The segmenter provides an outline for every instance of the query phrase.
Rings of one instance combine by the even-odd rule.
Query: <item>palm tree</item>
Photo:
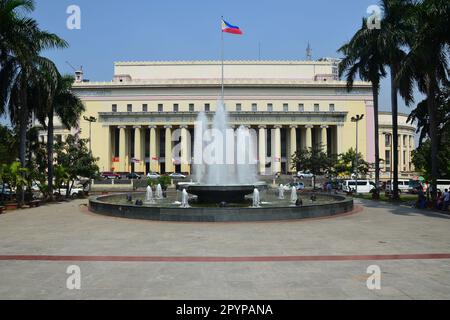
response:
[[[74,79],[71,75],[61,76],[58,72],[54,88],[50,94],[49,102],[44,113],[40,114],[38,118],[42,125],[47,128],[47,156],[48,161],[47,165],[48,171],[48,188],[49,196],[52,197],[53,193],[54,161],[54,116],[58,117],[65,128],[70,129],[78,125],[79,116],[85,111],[84,105],[79,97],[71,91]],[[47,125],[45,122],[47,119]]]
[[[67,43],[54,34],[41,30],[34,19],[22,16],[22,12],[28,13],[34,10],[34,0],[0,0],[0,115],[9,112],[11,122],[18,128],[19,146],[19,157],[22,167],[26,167],[26,135],[30,120],[31,112],[35,111],[32,107],[35,96],[31,92],[40,93],[43,73],[52,74],[52,64],[49,60],[39,56],[40,52],[46,49],[67,47]],[[44,92],[49,90],[44,87]],[[39,102],[34,106],[40,106]]]
[[[399,91],[398,87],[397,78],[398,73],[401,67],[402,62],[406,55],[404,49],[414,29],[410,18],[411,12],[416,4],[411,0],[381,0],[380,3],[383,12],[383,16],[377,39],[377,43],[378,49],[383,55],[386,60],[386,64],[390,69],[392,121],[393,129],[393,139],[392,143],[393,157],[393,199],[399,199],[398,178],[398,95]]]
[[[379,194],[378,189],[380,177],[379,161],[380,163],[379,148],[379,123],[378,119],[380,79],[386,76],[384,54],[379,50],[378,41],[380,31],[376,29],[367,29],[367,19],[363,19],[362,26],[355,34],[350,41],[337,50],[345,55],[339,66],[339,73],[341,77],[345,72],[347,83],[347,89],[351,91],[355,79],[358,75],[362,80],[371,82],[374,107],[374,120],[375,142],[375,181],[377,188],[376,198]]]
[[[435,199],[437,190],[436,185],[436,180],[439,174],[438,161],[438,153],[439,143],[438,130],[439,120],[437,116],[437,101],[441,86],[448,87],[449,82],[448,75],[449,70],[448,59],[448,47],[450,43],[449,27],[450,23],[450,3],[446,0],[425,0],[417,6],[413,12],[412,18],[416,26],[416,31],[410,39],[409,44],[410,50],[405,58],[398,75],[398,80],[400,87],[400,92],[408,105],[414,102],[412,93],[414,85],[417,84],[418,90],[426,95],[426,109],[428,124],[428,135],[431,141],[431,156],[432,198]],[[424,111],[423,106],[420,110]]]

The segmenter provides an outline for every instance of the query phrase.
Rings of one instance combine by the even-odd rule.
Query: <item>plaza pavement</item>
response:
[[[437,213],[428,213],[407,207],[357,200],[362,209],[353,214],[325,219],[282,222],[236,223],[174,223],[119,219],[92,214],[86,210],[87,200],[78,200],[67,203],[47,205],[39,208],[8,212],[0,216],[0,299],[450,299],[450,216]],[[380,290],[368,290],[366,268],[371,265],[378,265],[382,272]],[[81,268],[81,290],[66,289],[67,269],[72,264]],[[442,254],[439,256],[423,256],[423,254]],[[336,261],[335,256],[341,257],[342,261]],[[51,256],[39,261],[41,256]]]

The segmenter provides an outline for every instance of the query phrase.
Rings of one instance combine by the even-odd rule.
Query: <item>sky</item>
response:
[[[278,60],[305,59],[308,41],[313,49],[313,59],[324,57],[340,57],[336,50],[350,39],[361,24],[362,17],[367,16],[367,8],[371,5],[376,4],[378,0],[347,0],[343,1],[327,0],[229,0],[225,1],[211,0],[127,0],[36,0],[36,10],[32,14],[42,28],[57,34],[68,42],[70,47],[63,50],[52,50],[43,54],[54,60],[61,73],[74,73],[66,61],[77,67],[82,65],[87,79],[94,81],[111,81],[113,76],[113,62],[119,61],[166,60],[219,60],[221,39],[220,20],[222,16],[229,22],[240,27],[244,31],[244,36],[225,35],[225,59],[234,60],[250,60],[259,58],[259,43],[261,47],[261,59]],[[68,14],[66,9],[71,5],[78,5],[81,10],[81,30],[68,30],[67,25]],[[382,84],[380,95],[380,110],[390,110],[389,79],[385,79]],[[411,111],[399,98],[399,111],[408,113]]]

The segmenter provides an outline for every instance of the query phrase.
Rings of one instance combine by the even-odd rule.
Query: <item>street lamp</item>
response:
[[[351,121],[356,123],[356,154],[355,173],[355,194],[357,194],[358,188],[358,160],[359,162],[358,155],[358,125],[359,121],[363,120],[364,116],[364,114],[360,115],[357,115],[351,118]]]
[[[393,184],[394,186],[392,179],[392,172],[393,164],[392,160],[393,154],[393,148],[392,141],[393,143],[392,135],[393,137],[392,133],[388,132],[383,132],[384,135],[390,137],[389,142],[391,143],[389,144],[390,150],[390,160],[389,158],[390,163],[389,167],[390,175],[390,181],[389,190],[392,195],[393,189]]]
[[[96,118],[92,116],[91,117],[83,116],[84,120],[89,122],[89,151],[92,152],[91,145],[91,127],[92,123],[93,123],[97,122],[97,118]]]

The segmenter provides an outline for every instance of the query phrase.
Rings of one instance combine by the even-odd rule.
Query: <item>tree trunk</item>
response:
[[[53,113],[53,109],[54,108],[50,107],[50,111],[48,113],[47,139],[47,159],[48,181],[48,188],[49,198],[52,202],[53,198],[53,186],[54,168],[53,164],[54,160],[53,152],[54,146],[54,132]]]
[[[21,105],[19,119],[19,159],[22,167],[25,168],[26,166],[26,147],[27,141],[28,117],[29,113],[28,113],[26,80],[21,80]],[[25,196],[23,187],[21,187],[16,190],[16,193],[19,193],[18,203],[20,206],[24,204]]]
[[[398,177],[399,172],[398,169],[398,98],[397,93],[398,95],[398,90],[396,82],[397,70],[396,66],[391,66],[391,96],[392,118],[393,131],[392,140],[392,149],[391,147],[393,158],[393,182],[391,181],[393,184],[393,200],[399,200]]]
[[[380,165],[379,142],[379,129],[378,108],[379,110],[378,101],[379,83],[373,83],[373,89],[372,87],[373,95],[374,118],[375,150],[375,176],[376,192],[374,197],[377,199],[379,198],[379,193],[380,171]]]
[[[437,185],[436,181],[438,178],[439,173],[438,170],[438,148],[439,144],[438,137],[438,131],[435,110],[436,88],[434,80],[435,79],[434,75],[428,75],[426,80],[427,86],[427,108],[429,116],[429,135],[431,142],[431,181],[432,191],[431,196],[434,202],[437,195]]]

